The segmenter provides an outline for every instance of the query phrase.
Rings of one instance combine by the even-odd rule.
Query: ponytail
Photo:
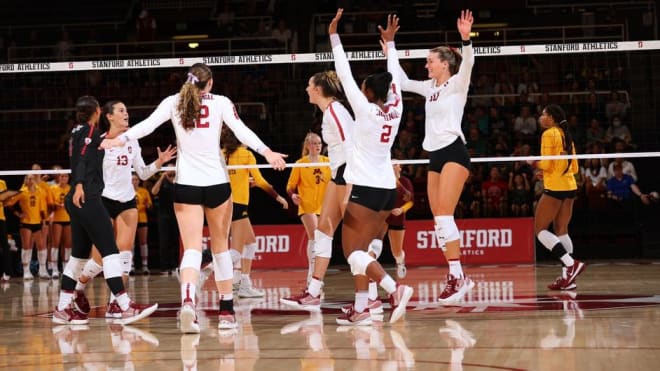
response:
[[[566,118],[566,114],[560,106],[552,104],[545,107],[545,111],[548,115],[552,117],[554,121],[558,123],[558,126],[561,130],[563,134],[563,150],[564,154],[573,154],[574,144],[573,139],[568,127],[568,123]],[[565,170],[564,169],[564,174],[569,170],[570,166],[575,159],[571,159],[570,161],[567,161],[567,166]]]
[[[186,81],[182,86],[179,93],[179,101],[177,105],[177,110],[180,116],[181,124],[186,130],[192,130],[195,126],[195,122],[199,116],[201,105],[201,91],[206,88],[208,82],[212,77],[212,73],[209,67],[202,63],[197,63],[189,68]]]

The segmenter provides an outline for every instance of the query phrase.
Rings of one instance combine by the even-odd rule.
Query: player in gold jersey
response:
[[[314,232],[318,227],[318,223],[322,205],[327,186],[331,178],[331,171],[329,166],[318,166],[308,167],[294,167],[291,172],[287,185],[287,192],[290,196],[294,204],[298,206],[298,214],[305,228],[308,239],[307,249],[308,267],[308,271],[307,282],[309,283],[314,270]],[[321,155],[322,144],[321,137],[317,134],[311,132],[306,135],[303,145],[302,156],[295,164],[322,163],[329,163],[330,159],[326,156]]]
[[[251,280],[249,276],[257,247],[255,234],[249,219],[248,210],[250,182],[253,181],[255,186],[259,187],[279,202],[285,210],[289,206],[285,198],[278,194],[272,186],[263,177],[258,168],[232,169],[228,171],[230,180],[233,208],[232,220],[230,231],[231,235],[230,252],[234,269],[234,287],[238,286],[238,297],[264,297],[263,291],[253,288]],[[227,165],[256,165],[256,158],[245,146],[241,144],[231,130],[223,129],[221,139],[223,152]]]
[[[142,273],[146,274],[150,273],[148,266],[148,221],[147,210],[152,208],[153,204],[151,196],[149,192],[146,188],[139,186],[140,180],[136,174],[132,174],[132,183],[134,187],[136,195],[136,201],[138,213],[138,221],[137,234],[142,265]]]
[[[50,191],[54,202],[53,207],[53,223],[51,229],[51,261],[54,277],[56,276],[58,259],[61,255],[60,247],[63,247],[64,256],[63,257],[63,267],[69,259],[71,251],[71,235],[70,218],[64,204],[66,194],[70,191],[69,178],[69,174],[57,174],[55,178],[57,183],[51,186]]]

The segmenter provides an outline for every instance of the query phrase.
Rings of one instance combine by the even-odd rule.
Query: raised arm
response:
[[[462,56],[462,60],[455,78],[456,78],[459,85],[466,91],[469,87],[472,69],[474,62],[474,55],[470,38],[471,29],[474,19],[471,10],[461,10],[461,17],[457,19],[457,29],[461,36],[463,46],[461,51]]]
[[[329,25],[329,35],[332,47],[334,57],[335,69],[344,89],[349,102],[354,111],[358,110],[362,107],[368,107],[369,102],[362,92],[353,78],[349,63],[337,32],[337,26],[343,12],[343,8],[340,8]]]

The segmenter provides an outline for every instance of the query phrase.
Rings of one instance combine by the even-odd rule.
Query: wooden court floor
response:
[[[107,290],[103,280],[98,279],[86,290],[94,308],[89,326],[54,326],[49,315],[57,300],[59,285],[58,281],[13,279],[0,285],[0,368],[15,370],[285,370],[541,370],[660,370],[660,261],[650,262],[591,262],[578,281],[578,291],[566,294],[546,291],[545,286],[558,274],[559,266],[550,265],[467,267],[466,271],[478,284],[460,305],[441,307],[433,300],[441,290],[445,268],[410,268],[404,281],[416,289],[405,319],[393,325],[386,322],[363,328],[338,327],[335,322],[340,306],[352,300],[351,279],[346,269],[331,271],[327,276],[322,314],[293,311],[279,305],[279,298],[302,290],[305,271],[254,271],[253,283],[266,290],[266,298],[234,301],[241,327],[235,332],[219,332],[216,327],[217,296],[212,282],[206,282],[200,293],[202,333],[198,335],[181,335],[175,321],[180,296],[177,277],[156,275],[131,277],[129,292],[138,301],[159,302],[160,308],[153,317],[130,326],[108,325],[103,318]]]

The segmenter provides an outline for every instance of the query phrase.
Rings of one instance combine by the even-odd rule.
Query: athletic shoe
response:
[[[39,278],[44,279],[51,279],[51,276],[45,268],[43,269],[39,269],[39,270],[38,274]]]
[[[574,259],[574,263],[571,267],[567,267],[566,274],[566,284],[563,286],[567,287],[575,283],[576,278],[580,274],[586,269],[586,265],[582,262]]]
[[[59,268],[54,268],[52,271],[51,278],[54,279],[58,279],[60,275],[60,273],[58,269]]]
[[[3,273],[1,280],[4,281],[9,281],[11,278],[11,276],[7,275],[9,274]]]
[[[142,274],[144,275],[148,275],[150,274],[150,270],[149,269],[146,265],[142,267]]]
[[[437,301],[444,305],[452,304],[461,300],[465,295],[468,292],[474,287],[474,283],[469,277],[465,276],[461,279],[457,278],[450,274],[448,274],[446,283],[443,291]]]
[[[154,313],[157,308],[158,308],[158,304],[138,304],[131,301],[129,304],[129,308],[121,312],[121,317],[115,320],[115,323],[126,325],[138,321],[147,317]]]
[[[370,313],[373,314],[382,314],[383,310],[382,301],[379,299],[371,300],[373,299],[368,299],[368,304],[367,308],[369,308]],[[353,310],[353,303],[342,306],[341,309],[342,313],[346,314]]]
[[[574,290],[578,287],[575,283],[569,284],[571,285],[566,285],[566,280],[564,277],[560,276],[558,277],[557,277],[555,281],[547,285],[548,289],[553,290]]]
[[[195,305],[193,303],[191,299],[185,299],[183,303],[179,313],[180,327],[180,331],[185,334],[198,333],[200,332],[200,327],[197,318]]]
[[[79,311],[85,314],[89,314],[89,313],[91,309],[88,299],[87,299],[84,291],[82,290],[76,290],[74,294],[74,298],[73,303],[75,308]]]
[[[266,293],[262,290],[260,290],[255,288],[250,285],[249,286],[245,285],[241,285],[238,290],[238,296],[241,298],[257,298],[264,297]]]
[[[106,319],[121,319],[122,315],[122,311],[116,300],[114,300],[110,303],[109,303],[106,309],[105,316]]]
[[[34,277],[30,271],[28,270],[30,269],[25,269],[23,275],[23,279],[26,280],[33,280],[34,278]]]
[[[56,305],[53,313],[52,320],[53,323],[62,324],[84,325],[89,323],[87,314],[83,313],[79,311],[71,305],[62,310],[58,310]]]
[[[402,285],[398,284],[395,292],[390,295],[390,304],[393,311],[390,317],[390,323],[393,323],[397,321],[405,314],[406,310],[406,306],[408,302],[412,296],[413,292],[413,288],[406,285]]]
[[[450,348],[468,348],[473,347],[476,342],[474,338],[472,333],[464,329],[458,322],[451,320],[446,320],[445,322],[446,326],[439,329],[439,333],[444,337],[448,344]]]
[[[367,307],[363,312],[356,312],[352,306],[348,313],[344,313],[337,317],[336,322],[338,325],[347,326],[367,326],[372,324],[371,315]]]
[[[306,289],[301,294],[283,298],[280,299],[280,303],[299,309],[311,311],[320,311],[320,307],[321,301],[320,296],[316,297],[312,296]]]
[[[402,279],[406,277],[407,273],[407,269],[404,261],[401,263],[397,263],[396,266],[396,270],[397,278]]]
[[[229,330],[237,328],[238,324],[235,317],[235,314],[228,311],[221,311],[219,314],[218,318],[219,322],[218,325],[218,329],[223,330]]]

